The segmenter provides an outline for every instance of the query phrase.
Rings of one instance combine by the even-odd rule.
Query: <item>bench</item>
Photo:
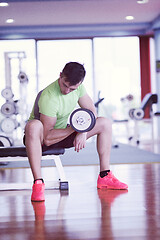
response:
[[[63,166],[61,162],[60,155],[64,154],[65,150],[64,148],[53,148],[42,152],[42,159],[53,159],[54,161],[59,174],[59,189],[62,190],[68,190],[68,182],[66,179]],[[12,147],[0,147],[0,165],[7,165],[8,162],[15,161],[21,161],[28,160],[27,157],[26,148],[23,146],[16,147],[10,146]],[[26,183],[1,183],[0,186],[0,191],[5,190],[19,190],[30,189],[31,185],[30,183],[30,185]],[[47,186],[50,188],[52,188],[52,186]]]

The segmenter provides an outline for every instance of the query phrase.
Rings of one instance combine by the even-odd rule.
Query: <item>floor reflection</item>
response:
[[[116,200],[120,195],[128,193],[128,190],[114,190],[98,189],[98,194],[101,204],[101,224],[100,235],[101,233],[100,239],[106,239],[106,238],[111,240],[114,239],[114,235],[112,229],[112,215],[111,217],[112,206]]]
[[[112,166],[113,170],[120,179],[126,180],[129,186],[129,190],[117,190],[97,189],[96,184],[97,168],[83,167],[68,168],[70,179],[70,184],[69,193],[56,190],[45,190],[46,201],[37,203],[31,201],[31,190],[23,191],[0,191],[0,240],[52,240],[56,239],[69,240],[106,240],[129,239],[142,239],[153,240],[160,239],[160,164],[131,164],[129,165],[116,165]]]
[[[158,239],[158,236],[160,239],[160,169],[159,165],[151,164],[147,165],[145,165],[144,170],[144,180],[145,178],[144,184],[144,188],[145,202],[144,202],[146,210],[146,228],[147,234],[146,232],[147,239],[146,237],[147,240],[154,239]]]
[[[47,220],[45,219],[46,209],[45,202],[32,202],[35,218],[35,222],[34,226],[35,226],[33,235],[33,239],[36,240],[55,239],[59,239],[68,240],[72,238],[68,237],[72,234],[68,232],[66,226],[66,221],[63,217],[63,213],[65,208],[66,199],[67,201],[68,192],[64,191],[65,192],[60,192],[60,196],[56,214],[56,216],[53,215],[53,219]],[[77,239],[79,238],[74,238]]]

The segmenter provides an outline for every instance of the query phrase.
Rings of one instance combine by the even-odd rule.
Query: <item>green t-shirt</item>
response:
[[[77,89],[73,91],[68,94],[64,95],[61,93],[60,88],[58,82],[58,79],[43,90],[40,97],[38,102],[39,112],[45,115],[52,117],[56,117],[57,119],[54,129],[66,128],[67,123],[68,119],[69,116],[76,106],[80,97],[84,96],[86,92],[85,88],[82,83]],[[34,111],[35,105],[34,103],[34,106],[30,116],[29,120],[35,119]]]

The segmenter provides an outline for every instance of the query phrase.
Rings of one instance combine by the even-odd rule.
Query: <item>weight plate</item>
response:
[[[71,116],[70,117],[70,124],[73,129],[78,132],[85,132],[89,131],[95,126],[96,120],[94,115],[93,112],[87,109],[85,109],[79,108],[72,112]]]
[[[28,81],[28,77],[27,76],[24,72],[20,72],[18,76],[18,78],[20,81],[20,83],[23,83]]]
[[[134,118],[133,113],[135,109],[130,109],[129,112],[129,116],[132,120]]]
[[[16,110],[14,104],[15,103],[7,102],[1,106],[1,110],[2,114],[3,114],[7,116],[9,116],[15,114]]]
[[[9,138],[5,136],[0,135],[0,147],[8,147],[12,146],[12,144]]]
[[[14,95],[13,94],[11,88],[8,87],[8,88],[3,89],[1,93],[2,96],[7,100],[11,99],[11,97],[12,99]]]
[[[144,112],[143,109],[135,109],[133,113],[134,119],[138,120],[142,120],[144,116]]]
[[[13,119],[9,118],[6,118],[2,120],[1,123],[1,128],[3,132],[8,133],[12,133],[16,127],[16,123]]]

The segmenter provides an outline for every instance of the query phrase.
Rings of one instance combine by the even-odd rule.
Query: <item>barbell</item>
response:
[[[74,110],[70,116],[70,124],[73,129],[77,132],[87,132],[91,130],[92,130],[95,125],[96,121],[95,115],[94,114],[91,110],[82,108],[77,108],[79,109]]]

